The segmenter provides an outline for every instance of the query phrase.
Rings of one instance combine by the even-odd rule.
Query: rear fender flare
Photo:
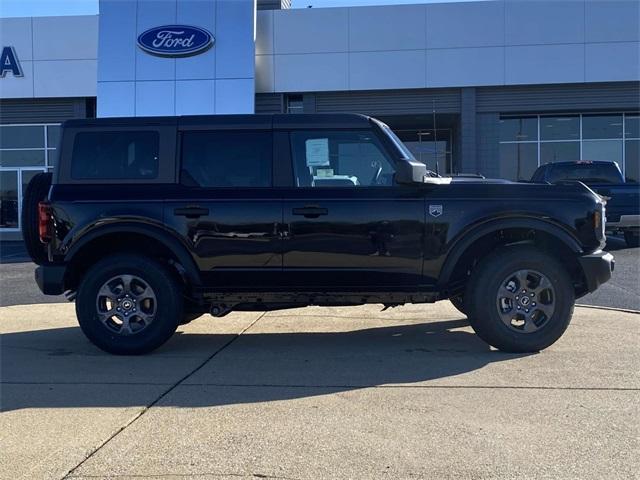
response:
[[[186,247],[182,242],[169,232],[158,227],[131,223],[124,224],[119,223],[116,225],[108,225],[96,228],[86,233],[72,244],[65,256],[65,262],[70,263],[79,252],[87,245],[103,236],[115,233],[122,234],[132,233],[142,235],[158,241],[162,244],[174,254],[184,269],[186,278],[192,286],[201,286],[201,280],[199,271],[193,258]]]

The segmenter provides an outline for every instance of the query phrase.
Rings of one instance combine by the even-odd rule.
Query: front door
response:
[[[255,129],[245,131],[211,130],[183,131],[181,135],[181,167],[179,191],[175,201],[167,200],[165,204],[165,223],[183,238],[187,238],[206,285],[217,290],[244,288],[259,290],[266,285],[273,285],[281,275],[282,259],[279,227],[282,219],[282,203],[272,188],[272,131]]]
[[[283,218],[288,234],[283,241],[283,281],[293,289],[313,289],[319,291],[389,289],[410,289],[420,284],[422,272],[422,245],[424,218],[424,202],[420,189],[414,187],[395,185],[393,163],[381,143],[372,131],[319,131],[294,131],[290,133],[294,172],[294,187],[283,193]]]

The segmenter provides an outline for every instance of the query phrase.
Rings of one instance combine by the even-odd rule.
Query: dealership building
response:
[[[539,164],[568,160],[604,160],[617,162],[628,180],[638,182],[640,171],[640,1],[582,0],[531,1],[507,0],[356,7],[291,9],[287,0],[100,0],[99,15],[0,19],[1,60],[0,87],[0,237],[11,238],[20,235],[20,200],[30,177],[55,165],[62,121],[74,118],[245,113],[320,113],[355,112],[375,116],[390,125],[420,160],[441,173],[472,173],[526,181]]]

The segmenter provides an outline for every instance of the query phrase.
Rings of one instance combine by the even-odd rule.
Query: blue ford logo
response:
[[[202,28],[192,26],[178,25],[167,25],[149,29],[138,36],[137,44],[143,50],[153,55],[168,57],[180,57],[196,55],[204,52],[212,47],[214,42],[214,38],[211,33]]]

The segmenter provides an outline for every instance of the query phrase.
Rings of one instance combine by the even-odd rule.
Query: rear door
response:
[[[424,200],[420,189],[394,184],[394,168],[392,158],[373,130],[320,130],[294,130],[290,132],[290,138],[294,186],[283,193],[283,218],[288,234],[283,241],[283,281],[293,289],[311,289],[319,291],[389,289],[412,289],[420,283],[422,272],[422,247],[424,216]]]
[[[273,143],[270,118],[255,118],[246,124],[235,126],[223,123],[206,126],[198,125],[181,125],[180,130],[180,184],[174,198],[165,204],[165,223],[187,240],[208,287],[219,289],[257,289],[277,282],[281,274],[282,262],[279,227],[282,219],[282,204],[272,188]]]

